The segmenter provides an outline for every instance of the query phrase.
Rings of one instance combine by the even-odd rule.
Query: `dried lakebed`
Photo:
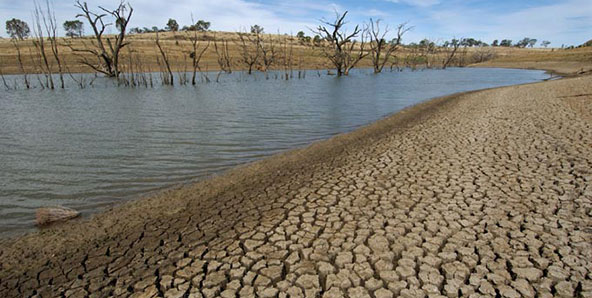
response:
[[[316,297],[418,297],[495,296],[510,297],[588,297],[592,295],[592,76],[584,77],[494,89],[441,98],[423,103],[353,132],[241,167],[215,178],[121,206],[85,222],[77,222],[0,244],[0,297],[48,296],[195,297]]]
[[[273,72],[267,80],[263,74],[249,76],[239,72],[221,78],[221,83],[201,83],[197,86],[138,88],[115,87],[112,80],[98,79],[89,87],[81,90],[75,87],[65,90],[13,90],[0,92],[0,231],[0,237],[32,229],[35,208],[60,204],[75,209],[86,215],[102,210],[112,205],[178,184],[201,179],[239,165],[357,128],[420,101],[457,92],[537,81],[549,77],[541,71],[497,69],[447,69],[397,72],[375,75],[369,70],[356,70],[348,78],[338,78],[310,71],[305,79],[276,80]],[[9,83],[19,77],[7,77]]]

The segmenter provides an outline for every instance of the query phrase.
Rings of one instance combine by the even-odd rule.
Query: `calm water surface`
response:
[[[446,70],[404,71],[374,75],[368,70],[355,71],[348,77],[340,78],[309,72],[304,80],[266,80],[263,75],[247,76],[240,72],[223,78],[220,83],[201,84],[196,87],[117,88],[105,80],[98,80],[92,88],[78,89],[73,85],[67,90],[0,90],[0,237],[32,229],[35,209],[42,206],[62,205],[74,208],[86,214],[99,211],[107,206],[179,183],[189,182],[284,150],[305,145],[367,124],[403,108],[434,97],[464,91],[538,81],[550,77],[541,71],[499,69],[451,68]]]

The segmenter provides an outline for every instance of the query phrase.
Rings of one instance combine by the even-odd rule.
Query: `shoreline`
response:
[[[564,77],[575,77],[592,72],[592,64],[581,68],[573,67],[573,65],[568,66],[563,69],[559,69],[556,66],[550,65],[546,62],[537,63],[529,66],[528,62],[522,63],[526,65],[520,66],[521,63],[505,62],[488,61],[482,63],[470,64],[463,66],[452,66],[447,68],[494,68],[505,69],[528,70],[538,70]],[[291,70],[292,72],[303,71],[319,71],[324,72],[334,70],[333,68],[321,68],[306,67],[302,68],[295,68]],[[71,75],[91,75],[95,74],[100,77],[104,77],[90,69],[88,71],[70,72]],[[224,71],[216,69],[210,70],[199,70],[195,72],[199,74],[205,73],[214,74]],[[362,65],[354,68],[358,70],[373,70],[373,66],[369,65]],[[419,65],[415,71],[426,69],[443,70],[437,66],[429,68]],[[23,76],[23,73],[3,73],[4,77],[17,76]],[[285,72],[285,69],[269,69],[269,72]],[[134,72],[134,74],[148,73],[157,74],[161,72],[155,71],[149,72]],[[41,73],[25,73],[29,76],[34,76],[45,75]],[[248,69],[238,68],[232,72],[246,72]],[[173,74],[184,73],[191,73],[191,71],[180,71],[173,71]],[[266,74],[262,71],[254,71],[254,74]],[[412,69],[409,67],[402,67],[402,69]],[[579,73],[582,68],[585,73]],[[386,68],[383,72],[390,72]],[[57,73],[53,73],[54,76],[60,75]],[[122,74],[130,74],[128,73],[122,72]],[[66,75],[67,78],[67,73],[63,73]]]
[[[299,151],[304,150],[313,145],[325,142],[337,137],[354,133],[362,129],[369,129],[379,122],[389,119],[399,113],[405,112],[409,109],[413,110],[417,106],[429,105],[431,101],[438,101],[447,98],[453,98],[472,93],[501,88],[540,83],[548,80],[546,79],[540,81],[520,84],[497,87],[493,87],[468,91],[458,92],[446,95],[426,99],[416,104],[414,104],[401,110],[390,113],[376,120],[361,126],[351,131],[335,135],[327,139],[322,139],[300,147],[290,148],[285,151],[268,156],[256,161],[242,164],[218,173],[211,174],[199,179],[169,185],[164,189],[152,191],[136,196],[129,200],[111,203],[101,211],[86,214],[63,223],[58,223],[48,227],[33,227],[29,228],[25,231],[17,231],[4,237],[0,237],[0,245],[4,242],[11,242],[23,237],[48,230],[51,230],[57,227],[73,224],[83,223],[92,219],[104,213],[123,207],[129,203],[160,196],[171,191],[180,190],[208,180],[219,179],[229,173],[244,167],[248,167],[252,164],[258,163],[274,157],[278,155],[290,154],[294,151]],[[372,67],[363,67],[358,69],[372,70]],[[305,69],[313,71],[317,69]],[[487,68],[498,68],[496,67],[484,67]],[[501,67],[499,69],[510,69]],[[539,69],[542,71],[548,71],[544,69]],[[559,77],[560,80],[565,77]],[[512,68],[519,70],[520,68]]]
[[[75,255],[77,251],[101,249],[103,243],[125,239],[140,232],[158,228],[157,223],[175,222],[191,214],[189,221],[206,224],[206,228],[200,228],[194,240],[216,242],[218,236],[228,231],[225,227],[227,220],[238,222],[249,215],[249,206],[255,208],[265,201],[240,197],[246,194],[257,194],[263,189],[273,191],[275,185],[288,183],[287,195],[308,183],[296,184],[291,182],[295,177],[305,177],[345,166],[360,152],[372,152],[373,145],[422,129],[426,121],[447,117],[446,113],[470,101],[474,97],[520,89],[539,87],[554,82],[536,82],[531,83],[463,92],[427,100],[402,110],[350,132],[337,135],[325,140],[315,142],[305,147],[293,149],[254,162],[239,166],[209,178],[191,184],[176,186],[153,195],[120,204],[108,210],[94,215],[89,219],[75,221],[13,238],[0,240],[0,255],[3,260],[0,264],[0,280],[11,281],[14,273],[34,271],[54,255],[64,256]],[[569,82],[574,79],[561,79],[560,82]],[[215,213],[220,219],[209,219]],[[146,237],[147,232],[141,232],[141,239]],[[58,265],[61,261],[57,260],[51,264]],[[9,289],[0,288],[0,293]],[[182,239],[193,239],[191,235]],[[230,214],[221,214],[228,210]]]
[[[112,208],[129,200],[136,200],[157,195],[158,193],[162,192],[162,187],[161,189],[140,194],[136,194],[133,196],[122,198],[117,202],[109,202],[97,208],[99,210],[93,210],[89,208],[79,209],[82,213],[81,217],[73,220],[72,222],[88,219],[92,215],[103,212]],[[13,239],[38,230],[39,229],[34,226],[33,219],[20,227],[16,227],[10,232],[6,232],[5,235],[1,235],[0,239]],[[214,174],[210,174],[206,176],[194,179],[183,182],[178,182],[164,187],[173,189],[196,183],[198,181],[209,179],[216,176]],[[367,75],[371,74],[371,68],[366,69],[356,73],[351,79],[355,79],[355,77]],[[525,70],[524,74],[533,73],[537,73],[537,77],[543,77],[542,72],[536,71],[530,72]],[[390,116],[397,111],[395,111],[374,119],[378,120]],[[462,68],[451,68],[450,71],[454,72],[458,71],[462,71]],[[440,73],[438,69],[426,70],[431,73]],[[301,148],[302,146],[290,148],[287,150]],[[428,98],[421,101],[428,101],[434,98]],[[39,206],[42,207],[51,207],[51,205]],[[459,94],[457,93],[445,95],[446,96]],[[384,75],[390,76],[388,71]],[[485,89],[472,90],[474,91],[485,90]],[[372,123],[365,123],[364,126]],[[423,71],[423,68],[417,71]],[[218,173],[216,174],[219,175],[224,172]],[[67,206],[72,207],[72,205],[64,205]],[[411,72],[409,69],[405,71]],[[470,68],[465,70],[470,71]],[[484,72],[485,74],[489,72]]]
[[[263,170],[268,171],[267,167],[279,168],[283,168],[283,165],[277,164],[286,162],[283,158],[289,158],[290,165],[299,161],[292,162],[293,157],[311,156],[315,155],[313,151],[322,150],[321,154],[327,154],[337,152],[343,152],[342,148],[331,148],[334,144],[340,147],[346,145],[345,142],[356,142],[352,139],[364,138],[368,137],[367,130],[373,134],[372,130],[378,129],[382,122],[388,121],[392,117],[400,113],[411,113],[414,115],[422,113],[426,110],[433,110],[432,105],[442,105],[444,100],[452,100],[457,97],[468,94],[495,89],[523,85],[541,83],[539,82],[532,82],[523,84],[499,87],[488,88],[469,91],[453,93],[448,95],[431,98],[387,115],[377,120],[357,128],[352,131],[338,134],[326,139],[315,141],[305,146],[289,149],[283,152],[277,153],[259,160],[239,165],[217,174],[212,174],[207,177],[196,181],[176,184],[171,185],[163,190],[159,190],[148,193],[131,200],[117,203],[101,212],[91,214],[87,217],[76,218],[64,223],[57,223],[54,225],[23,234],[15,235],[11,235],[5,238],[0,238],[0,246],[6,242],[12,242],[20,238],[27,237],[31,234],[44,233],[55,229],[68,228],[69,225],[74,224],[78,225],[86,222],[95,221],[95,217],[99,217],[105,215],[102,213],[121,212],[117,209],[124,208],[139,208],[136,206],[126,206],[129,204],[135,205],[140,201],[153,199],[157,197],[161,197],[171,192],[197,187],[197,184],[217,184],[219,179],[225,180],[234,179],[236,175],[244,175],[246,171],[248,175],[255,171]],[[315,157],[314,161],[322,160],[322,157]],[[413,116],[408,114],[405,120]],[[327,142],[331,144],[323,144]],[[408,126],[402,123],[403,126]]]

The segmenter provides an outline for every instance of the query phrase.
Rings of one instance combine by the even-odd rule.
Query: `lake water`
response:
[[[391,72],[375,75],[368,70],[356,70],[348,77],[318,76],[316,71],[309,71],[305,79],[280,80],[266,79],[261,73],[250,77],[241,72],[225,76],[219,81],[196,86],[137,88],[116,87],[106,79],[99,79],[91,88],[79,89],[74,85],[64,90],[0,90],[0,237],[33,229],[34,210],[41,206],[61,205],[71,207],[87,214],[99,211],[110,205],[176,184],[189,182],[288,149],[297,147],[357,128],[424,100],[457,92],[538,81],[550,77],[542,71],[500,69],[450,68],[446,70],[435,70]]]

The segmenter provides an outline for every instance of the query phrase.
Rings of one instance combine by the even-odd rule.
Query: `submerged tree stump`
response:
[[[36,214],[36,224],[39,226],[44,226],[49,225],[56,222],[62,222],[79,216],[80,214],[79,212],[73,209],[65,207],[57,206],[55,207],[46,207],[37,209]]]

